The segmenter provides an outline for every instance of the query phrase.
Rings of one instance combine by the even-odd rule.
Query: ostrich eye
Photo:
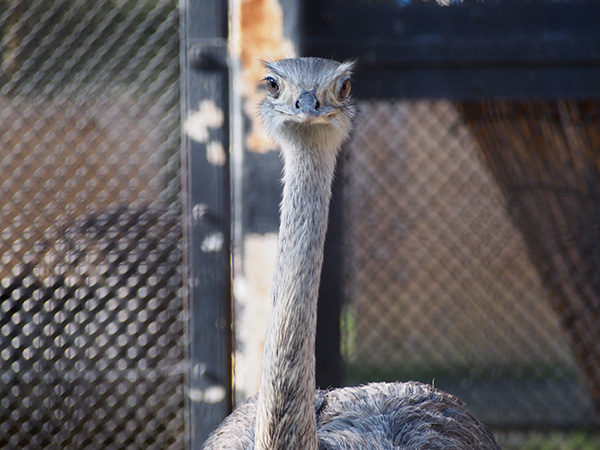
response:
[[[351,84],[350,79],[346,78],[342,83],[339,89],[338,95],[340,99],[344,99],[347,98],[351,90]]]
[[[280,87],[278,83],[274,78],[269,76],[265,79],[268,92],[275,97],[277,97],[278,96],[280,91]]]

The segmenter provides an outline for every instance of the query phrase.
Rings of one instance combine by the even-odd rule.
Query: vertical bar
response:
[[[185,230],[185,293],[188,310],[188,381],[189,447],[199,449],[210,433],[232,409],[231,358],[230,217],[229,128],[229,82],[227,48],[227,0],[180,0],[182,87],[182,122],[183,194]]]
[[[343,296],[343,217],[343,154],[338,161],[335,178],[332,187],[332,199],[330,205],[329,219],[324,251],[324,258],[319,291],[317,322],[316,349],[316,381],[319,388],[323,389],[339,387],[343,385],[343,363],[341,353],[341,312]]]

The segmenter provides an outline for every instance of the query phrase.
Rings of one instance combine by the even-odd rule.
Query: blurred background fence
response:
[[[182,296],[179,105],[179,17],[176,0],[116,0],[104,1],[66,0],[2,1],[0,7],[0,449],[115,448],[184,448],[184,314]]]
[[[342,346],[347,378],[355,383],[371,380],[419,379],[455,393],[468,404],[475,415],[498,430],[541,430],[596,429],[600,424],[594,397],[594,356],[585,342],[598,342],[600,322],[594,315],[598,297],[593,292],[599,280],[593,255],[598,251],[594,200],[600,181],[597,174],[600,120],[598,104],[569,102],[545,103],[462,103],[445,100],[425,101],[373,101],[361,103],[361,118],[344,164],[345,302],[342,318]],[[587,297],[570,292],[571,298],[555,297],[562,283],[577,283],[576,293],[590,291]],[[571,301],[585,311],[585,318],[566,312]],[[571,134],[571,146],[564,139]]]
[[[283,0],[284,13],[305,14],[303,52],[361,59],[355,85],[361,114],[340,171],[340,257],[332,267],[341,268],[339,314],[330,328],[339,333],[343,383],[414,379],[432,383],[461,397],[478,417],[498,431],[504,448],[599,449],[600,349],[598,206],[600,191],[598,78],[593,70],[577,72],[579,62],[596,69],[600,60],[598,32],[591,13],[582,25],[561,21],[567,2],[548,2],[553,8],[536,9],[545,2],[529,2],[515,21],[493,21],[519,2],[494,2],[492,14],[454,4],[446,9],[431,2],[367,2],[321,1]],[[215,424],[199,405],[229,401],[227,394],[211,387],[229,384],[204,365],[205,352],[221,352],[214,358],[230,362],[230,357],[206,337],[229,332],[229,310],[215,320],[206,309],[184,308],[185,286],[210,305],[214,288],[229,299],[230,291],[211,285],[218,277],[229,279],[229,268],[212,262],[193,273],[193,288],[184,283],[184,225],[202,225],[211,241],[196,242],[197,252],[228,251],[226,235],[216,233],[216,207],[195,203],[189,222],[182,199],[181,130],[180,3],[175,0],[0,0],[0,449],[113,448],[181,449],[200,445],[189,430]],[[276,221],[280,166],[276,155],[246,152],[242,159],[244,208],[270,217],[248,232],[263,233]],[[228,177],[206,172],[196,179],[189,198],[209,191],[226,206]],[[226,47],[212,40],[191,62],[212,74],[225,61]],[[535,33],[523,37],[502,24],[530,21]],[[226,168],[227,155],[196,152],[192,156]],[[227,23],[226,2],[210,2],[222,16],[190,20]],[[552,31],[568,23],[561,36],[535,32],[546,18]],[[480,99],[500,97],[514,87],[518,101]],[[200,93],[220,90],[220,82],[211,79]],[[547,101],[538,100],[548,86],[559,86]],[[496,42],[505,36],[523,38],[504,46]],[[521,55],[537,58],[533,70]],[[448,54],[461,63],[448,68]],[[343,37],[348,29],[366,36]],[[443,33],[464,33],[454,41]],[[538,11],[551,11],[537,23]],[[543,56],[552,56],[548,72]],[[562,78],[586,83],[558,83]],[[336,348],[326,361],[336,361]]]
[[[356,384],[374,380],[418,379],[458,395],[476,415],[498,432],[503,448],[600,448],[600,287],[598,225],[600,122],[600,29],[598,3],[587,1],[391,1],[373,2],[325,0],[305,5],[305,27],[301,43],[305,53],[341,59],[360,57],[353,90],[360,99],[361,114],[341,168],[339,229],[342,259],[340,315],[344,383]],[[324,270],[337,270],[334,262]]]

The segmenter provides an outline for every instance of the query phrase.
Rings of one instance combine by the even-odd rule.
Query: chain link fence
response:
[[[564,142],[555,139],[555,149],[537,148],[525,138],[514,137],[528,135],[511,114],[494,114],[497,134],[488,131],[487,140],[482,140],[482,124],[471,119],[483,116],[482,106],[477,112],[451,100],[413,101],[362,101],[359,123],[344,163],[345,286],[346,302],[342,319],[343,350],[348,381],[354,384],[374,380],[422,380],[460,396],[476,416],[497,430],[594,430],[600,425],[588,379],[569,331],[569,324],[553,299],[551,286],[532,258],[527,233],[509,212],[515,209],[501,179],[495,177],[482,154],[503,155],[545,152],[552,161],[554,185],[537,184],[535,203],[551,208],[551,202],[542,203],[563,187],[560,171],[572,166],[560,157],[577,147],[559,149]],[[566,435],[553,436],[555,446],[547,440],[515,440],[511,433],[503,438],[507,448],[519,448],[526,441],[534,448],[598,448],[598,435],[589,444],[571,445]],[[567,254],[577,243],[593,236],[574,232],[566,239],[571,245],[555,247],[551,257],[556,260],[566,253],[571,272],[585,272],[592,286],[597,280]],[[524,119],[534,128],[533,136],[545,131],[568,121],[573,139],[578,116],[573,114],[545,122],[539,112]],[[512,164],[503,176],[526,188],[527,166]],[[572,187],[588,198],[593,190],[584,188],[600,185],[599,177],[588,177]],[[580,147],[579,153],[591,157],[578,160],[597,168],[597,155]],[[597,149],[600,142],[589,133],[578,135]],[[598,130],[598,110],[584,125]],[[533,223],[530,216],[529,225],[547,229],[553,222]],[[600,322],[589,330],[598,343]],[[591,314],[595,304],[591,299],[587,307]],[[565,213],[563,220],[579,220]]]
[[[177,1],[173,0],[65,0],[3,1],[0,8],[0,449],[102,448],[107,449],[145,448],[168,449],[185,448],[184,360],[184,314],[182,297],[179,154],[179,49]]]
[[[182,297],[179,129],[179,48],[177,0],[0,0],[0,449],[109,448],[181,449],[185,447],[185,314]],[[501,172],[508,162],[494,158],[501,154],[514,161],[520,153],[502,150],[527,147],[527,139],[519,141],[514,113],[528,122],[545,117],[533,134],[547,139],[531,147],[541,152],[552,140],[558,148],[588,148],[588,166],[597,169],[598,140],[588,130],[598,130],[598,108],[566,103],[541,110],[489,110],[438,99],[434,101],[366,101],[344,165],[345,284],[346,301],[342,318],[342,342],[348,382],[419,379],[459,395],[479,418],[498,430],[506,448],[599,448],[598,435],[575,438],[564,432],[528,434],[530,430],[594,430],[600,426],[593,390],[594,346],[600,324],[585,313],[585,352],[571,329],[577,314],[562,315],[575,297],[559,275],[578,279],[576,289],[593,298],[594,271],[587,266],[582,276],[579,262],[595,251],[595,227],[570,227],[567,219],[560,247],[550,234],[526,232],[525,224],[534,222],[531,203],[512,203],[510,194],[528,185],[519,170]],[[599,177],[592,169],[581,184],[577,162],[573,185],[556,183],[564,165],[557,151],[546,159],[553,175],[525,191],[542,193],[532,203],[541,206],[544,193],[578,194],[594,218]],[[539,208],[568,218],[568,201]],[[545,269],[540,261],[567,261],[565,270]],[[477,121],[487,110],[497,129]],[[586,243],[575,257],[561,259],[582,241]],[[547,129],[567,123],[558,136]],[[587,123],[588,134],[582,134],[576,123]]]

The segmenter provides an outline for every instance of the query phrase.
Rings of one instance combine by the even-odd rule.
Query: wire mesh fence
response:
[[[460,396],[477,417],[496,429],[509,430],[597,429],[600,423],[591,389],[564,317],[556,306],[543,274],[534,263],[527,235],[509,212],[512,208],[504,189],[482,156],[481,145],[487,145],[486,153],[499,158],[512,154],[548,152],[557,157],[553,185],[537,185],[537,204],[563,187],[561,180],[561,140],[552,151],[507,136],[528,135],[506,115],[499,117],[499,133],[482,142],[470,119],[483,116],[482,111],[470,116],[464,113],[475,108],[444,100],[430,101],[374,101],[361,103],[361,117],[344,165],[346,300],[342,323],[343,350],[349,382],[357,383],[373,380],[420,379]],[[574,247],[576,241],[594,239],[592,228],[586,233],[569,233],[570,245],[554,248],[554,261]],[[583,198],[590,198],[600,179],[593,176],[565,189],[578,189]],[[526,169],[516,163],[505,175],[525,187]],[[570,273],[583,271],[592,287],[596,279],[574,259],[568,259]],[[583,148],[579,153],[591,155],[589,159],[579,159],[594,168],[598,159]],[[559,448],[595,448],[598,438],[586,447],[571,446],[564,438]],[[598,343],[600,323],[589,329]],[[589,146],[597,149],[598,140],[588,133]],[[597,114],[585,126],[598,128]],[[510,449],[522,444],[511,444],[514,434],[504,439]],[[540,439],[532,448],[543,448],[548,442]],[[526,120],[540,120],[543,129],[545,120],[531,115]],[[565,213],[561,219],[578,219]],[[596,306],[588,299],[589,312]],[[570,126],[580,119],[571,117]]]
[[[37,0],[28,2],[2,0],[0,12],[0,448],[178,449],[186,447],[184,377],[186,370],[181,262],[179,134],[179,26],[176,0]],[[599,448],[598,436],[549,434],[544,430],[594,430],[600,426],[593,389],[599,322],[586,312],[595,295],[594,265],[581,269],[580,260],[593,260],[597,251],[595,219],[598,194],[598,107],[564,102],[557,107],[492,109],[439,101],[366,101],[344,165],[346,301],[342,318],[342,342],[348,382],[419,379],[459,395],[479,418],[500,431],[505,448],[590,448]],[[499,170],[526,153],[525,148],[554,155],[539,163],[554,175],[528,186],[518,163],[510,173]],[[551,234],[523,230],[548,210],[565,221],[560,242]],[[543,202],[533,195],[520,204],[509,201],[515,192],[558,193],[562,203]],[[540,143],[519,133],[514,118],[537,124],[532,136],[544,136]],[[577,226],[568,223],[574,192],[581,201]],[[584,159],[561,160],[561,148],[583,149]],[[587,299],[574,313],[563,314],[577,297]],[[584,330],[585,346],[580,346],[574,329]],[[569,172],[573,183],[554,183]],[[523,214],[543,204],[536,215]],[[577,279],[572,287],[561,278]]]
[[[177,1],[171,0],[109,0],[92,2],[81,0],[0,1],[0,148],[0,449],[75,448],[185,448],[183,305],[182,297],[179,154],[179,49]]]

